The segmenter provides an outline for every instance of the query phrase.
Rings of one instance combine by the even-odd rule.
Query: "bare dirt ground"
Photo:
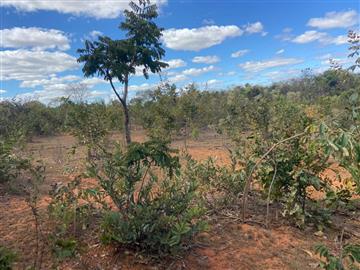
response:
[[[336,249],[335,240],[339,234],[338,229],[348,216],[342,216],[336,217],[337,228],[326,229],[324,235],[318,236],[313,234],[317,231],[312,228],[301,230],[289,225],[287,221],[282,219],[274,205],[271,210],[271,224],[269,228],[265,228],[264,223],[266,208],[265,202],[252,194],[249,200],[248,223],[243,224],[240,219],[240,210],[234,209],[209,220],[211,226],[209,231],[198,236],[193,247],[180,257],[154,263],[145,258],[127,252],[111,246],[106,246],[99,244],[96,228],[90,228],[83,245],[82,251],[75,258],[62,262],[57,262],[47,249],[44,255],[43,269],[172,269],[237,269],[241,270],[254,269],[317,269],[317,259],[313,252],[315,244],[322,242]],[[0,244],[12,249],[18,253],[18,259],[14,269],[25,269],[30,266],[33,261],[36,243],[35,238],[35,229],[32,215],[23,195],[7,191],[0,187]],[[50,199],[48,193],[51,184],[58,182],[66,182],[71,181],[69,175],[82,171],[85,153],[84,149],[79,148],[73,155],[69,153],[76,142],[69,134],[45,138],[35,138],[27,147],[27,152],[32,153],[33,159],[42,159],[46,167],[46,180],[41,189],[40,211],[42,215],[46,216],[46,208]],[[229,162],[227,150],[223,146],[225,141],[215,133],[205,133],[197,140],[187,140],[188,151],[195,159],[203,160],[209,157],[217,158],[217,162],[224,165]],[[356,234],[360,235],[360,220],[355,218],[351,221],[351,225]],[[143,141],[145,136],[143,132],[134,132],[134,141]],[[184,141],[175,139],[172,146],[181,150],[184,146]],[[346,235],[354,241],[360,240],[353,235]],[[120,134],[114,134],[112,138],[120,140]]]

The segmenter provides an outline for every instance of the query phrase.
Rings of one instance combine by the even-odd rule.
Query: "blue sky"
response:
[[[299,1],[267,0],[241,1],[200,1],[156,0],[161,13],[157,21],[158,25],[165,28],[163,42],[166,53],[165,60],[169,62],[170,67],[162,73],[161,80],[172,82],[180,87],[194,81],[201,89],[225,89],[235,85],[248,83],[265,84],[298,76],[304,68],[312,68],[315,73],[323,71],[329,67],[328,59],[333,58],[345,66],[349,64],[346,34],[349,29],[359,30],[359,1],[305,0]],[[82,47],[84,39],[96,39],[99,34],[117,38],[124,37],[118,28],[122,18],[122,12],[129,2],[125,0],[76,0],[58,1],[30,0],[26,1],[10,0],[3,0],[0,5],[1,12],[0,69],[0,98],[36,99],[47,103],[59,97],[69,95],[69,85],[80,83],[87,85],[89,99],[108,99],[113,97],[109,85],[100,79],[83,79],[80,65],[76,63],[77,49]],[[160,76],[154,75],[147,80],[139,75],[131,78],[131,97],[138,92],[154,87],[160,83]]]

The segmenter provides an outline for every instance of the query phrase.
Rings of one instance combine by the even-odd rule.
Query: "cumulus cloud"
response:
[[[266,36],[267,34],[268,33],[264,31],[264,27],[262,23],[260,22],[256,22],[254,23],[250,23],[245,26],[244,29],[245,32],[250,34],[261,33],[262,36]]]
[[[197,28],[168,29],[163,32],[163,40],[166,47],[176,50],[184,50],[197,51],[214,46],[220,44],[224,41],[229,38],[240,36],[245,33],[250,34],[262,33],[260,34],[264,36],[268,33],[264,31],[264,25],[260,22],[256,22],[254,23],[249,23],[240,27],[235,25],[220,26],[216,25],[209,25]]]
[[[18,100],[35,100],[47,104],[57,101],[62,97],[69,97],[71,94],[68,89],[69,89],[69,85],[65,85],[57,86],[56,85],[51,87],[47,87],[41,90],[38,90],[31,92],[24,93],[16,95],[15,99]],[[107,91],[91,90],[93,91],[88,91],[85,95],[87,100],[94,100],[98,98],[104,99],[105,98],[109,96],[109,92]]]
[[[0,30],[0,35],[2,38],[0,46],[4,48],[20,48],[45,49],[53,49],[66,50],[70,48],[69,41],[68,37],[61,31],[54,29],[44,29],[35,27],[25,28],[15,27],[10,29],[4,29]]]
[[[213,65],[208,66],[203,68],[193,68],[187,69],[183,71],[182,72],[183,75],[190,76],[198,76],[205,73],[210,72],[216,69],[215,68]]]
[[[177,68],[186,66],[187,64],[184,60],[180,59],[170,59],[172,60],[164,61],[169,65],[167,69],[175,69]]]
[[[168,67],[162,70],[162,71],[167,73],[168,74],[169,74],[168,70],[175,69],[186,66],[187,64],[184,60],[180,59],[170,59],[172,60],[163,61],[169,65]],[[133,76],[141,77],[143,76],[143,72],[144,66],[137,66],[135,69],[135,75]]]
[[[94,90],[95,85],[103,83],[108,83],[103,80],[99,78],[86,78],[84,79],[81,77],[73,75],[69,75],[61,77],[51,74],[48,79],[43,79],[28,81],[23,81],[20,85],[20,87],[25,88],[37,88],[35,91],[29,92],[17,95],[15,99],[26,100],[37,100],[44,103],[49,103],[57,100],[62,97],[68,97],[73,94],[71,90],[73,85],[83,85],[88,91],[84,92],[84,96],[88,100],[93,100],[100,97],[105,99],[112,92],[108,91],[104,91]]]
[[[176,83],[184,81],[189,79],[186,75],[182,74],[179,74],[168,78],[168,81],[171,83]]]
[[[303,33],[304,34],[299,35],[292,39],[292,42],[302,44],[313,42],[317,41],[325,45],[333,44],[337,45],[346,44],[347,42],[347,37],[346,35],[342,35],[335,37],[333,37],[328,34],[324,32],[319,32],[315,30],[311,30]]]
[[[357,12],[354,10],[348,10],[350,11],[334,12],[336,11],[326,13],[324,17],[316,18],[312,18],[308,21],[307,25],[313,27],[321,29],[342,28],[347,28],[355,25],[359,22],[359,18]]]
[[[163,40],[166,47],[176,50],[183,50],[198,51],[202,49],[208,48],[221,43],[228,38],[240,36],[243,34],[243,30],[242,30],[237,26],[233,25],[223,26],[219,26],[214,25],[210,26],[206,26],[198,28],[168,29],[163,32]]]
[[[197,56],[192,59],[192,62],[195,63],[200,63],[211,64],[216,63],[220,61],[220,58],[218,56],[214,55],[210,56]]]
[[[331,39],[327,42],[330,42],[330,44],[340,45],[348,43],[348,39],[347,35],[340,35],[338,36],[333,38],[329,38]]]
[[[50,86],[64,84],[62,83],[68,82],[72,82],[80,79],[78,76],[70,75],[62,77],[52,76],[51,75],[49,79],[42,79],[30,80],[26,80],[21,82],[20,87],[25,88],[34,88],[38,86],[46,87]]]
[[[242,56],[243,56],[249,52],[249,50],[247,49],[243,49],[245,50],[239,50],[235,52],[234,51],[231,55],[232,58],[238,58]]]
[[[315,31],[316,30],[310,30],[312,31],[307,31],[304,33],[300,35],[295,37],[292,41],[295,43],[307,43],[311,42],[324,40],[328,35],[327,33]]]
[[[212,79],[206,82],[208,86],[212,86],[220,83],[221,81],[220,80]]]
[[[72,56],[63,52],[35,51],[25,50],[22,49],[18,50],[10,50],[0,51],[0,57],[2,64],[0,67],[0,80],[14,80],[27,81],[43,79],[48,77],[49,75],[75,69],[79,67],[75,57]]]
[[[154,84],[144,83],[140,85],[130,85],[129,87],[129,91],[143,91],[153,89],[157,87],[158,85],[159,84]]]
[[[41,0],[30,0],[25,1],[13,0],[3,0],[0,2],[0,6],[13,7],[23,12],[33,12],[41,10],[54,11],[61,13],[67,14],[71,14],[77,16],[83,16],[94,17],[98,19],[107,18],[116,18],[120,16],[125,9],[129,8],[129,4],[130,0],[80,0],[57,1]],[[156,0],[154,1],[158,6],[162,6],[167,3],[167,0]]]
[[[258,72],[266,69],[283,66],[298,64],[304,61],[302,59],[292,58],[273,58],[275,59],[271,59],[262,61],[248,61],[239,65],[240,68],[247,72]]]
[[[86,78],[81,80],[80,83],[85,85],[90,88],[91,88],[98,84],[107,84],[108,82],[101,78],[97,77],[94,77],[90,78]]]

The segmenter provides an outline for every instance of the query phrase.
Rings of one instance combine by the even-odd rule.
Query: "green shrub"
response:
[[[117,211],[107,211],[102,224],[102,238],[106,243],[115,242],[125,247],[158,255],[174,253],[180,250],[186,242],[196,233],[204,229],[204,223],[202,219],[203,211],[199,206],[195,206],[197,183],[193,178],[185,178],[181,173],[178,157],[171,155],[171,151],[165,143],[157,141],[150,141],[143,143],[132,143],[125,152],[118,147],[114,153],[105,153],[98,163],[93,161],[89,171],[92,176],[96,177],[104,190],[112,199],[117,208]]]
[[[10,270],[12,269],[12,265],[14,262],[16,258],[16,255],[10,250],[2,246],[0,246],[0,269],[3,270]]]
[[[71,257],[74,257],[76,254],[77,249],[78,245],[77,241],[74,239],[68,238],[70,239],[63,239],[59,238],[61,239],[56,239],[53,245],[52,249],[58,259],[61,260]]]
[[[241,167],[238,169],[235,163],[234,166],[229,167],[217,165],[214,159],[210,158],[203,162],[197,162],[189,156],[187,156],[187,165],[184,171],[188,177],[196,179],[201,185],[201,193],[207,204],[209,209],[225,206],[231,206],[241,194],[244,188],[247,170]],[[237,158],[235,156],[233,162],[237,162]]]
[[[28,159],[21,158],[14,154],[15,140],[11,139],[2,139],[0,142],[0,183],[8,182],[17,178],[22,172],[22,171],[26,170],[30,168],[30,163]]]
[[[54,185],[53,189],[50,193],[52,200],[48,207],[49,218],[52,222],[53,232],[51,236],[52,249],[59,259],[63,259],[67,257],[74,256],[78,246],[76,238],[89,227],[90,222],[94,222],[93,216],[102,209],[107,209],[104,199],[104,192],[100,191],[99,188],[85,189],[81,188],[81,182],[80,177],[78,177],[66,185],[58,184]]]
[[[320,257],[325,259],[325,261],[320,261],[319,265],[322,269],[329,270],[358,270],[360,262],[360,245],[354,244],[347,244],[341,247],[341,251],[337,254],[332,253],[325,245],[320,244],[315,247],[316,253],[320,255]]]

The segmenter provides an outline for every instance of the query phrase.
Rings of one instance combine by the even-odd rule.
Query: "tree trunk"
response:
[[[127,105],[125,105],[124,107],[123,105],[124,113],[124,120],[125,136],[126,143],[128,146],[131,142],[131,135],[130,126],[129,115],[129,111]]]
[[[125,137],[126,143],[128,146],[131,142],[131,138],[130,123],[130,119],[129,112],[127,104],[128,85],[128,80],[126,77],[124,85],[124,93],[123,102],[124,118]]]
[[[128,79],[128,75],[125,76],[124,83],[124,90],[123,97],[120,96],[115,87],[112,81],[112,79],[110,75],[108,73],[109,80],[112,88],[114,92],[121,104],[123,108],[124,114],[124,123],[125,135],[125,139],[127,146],[131,143],[130,121],[129,111],[128,109],[127,102],[128,88],[128,84],[129,80]]]

